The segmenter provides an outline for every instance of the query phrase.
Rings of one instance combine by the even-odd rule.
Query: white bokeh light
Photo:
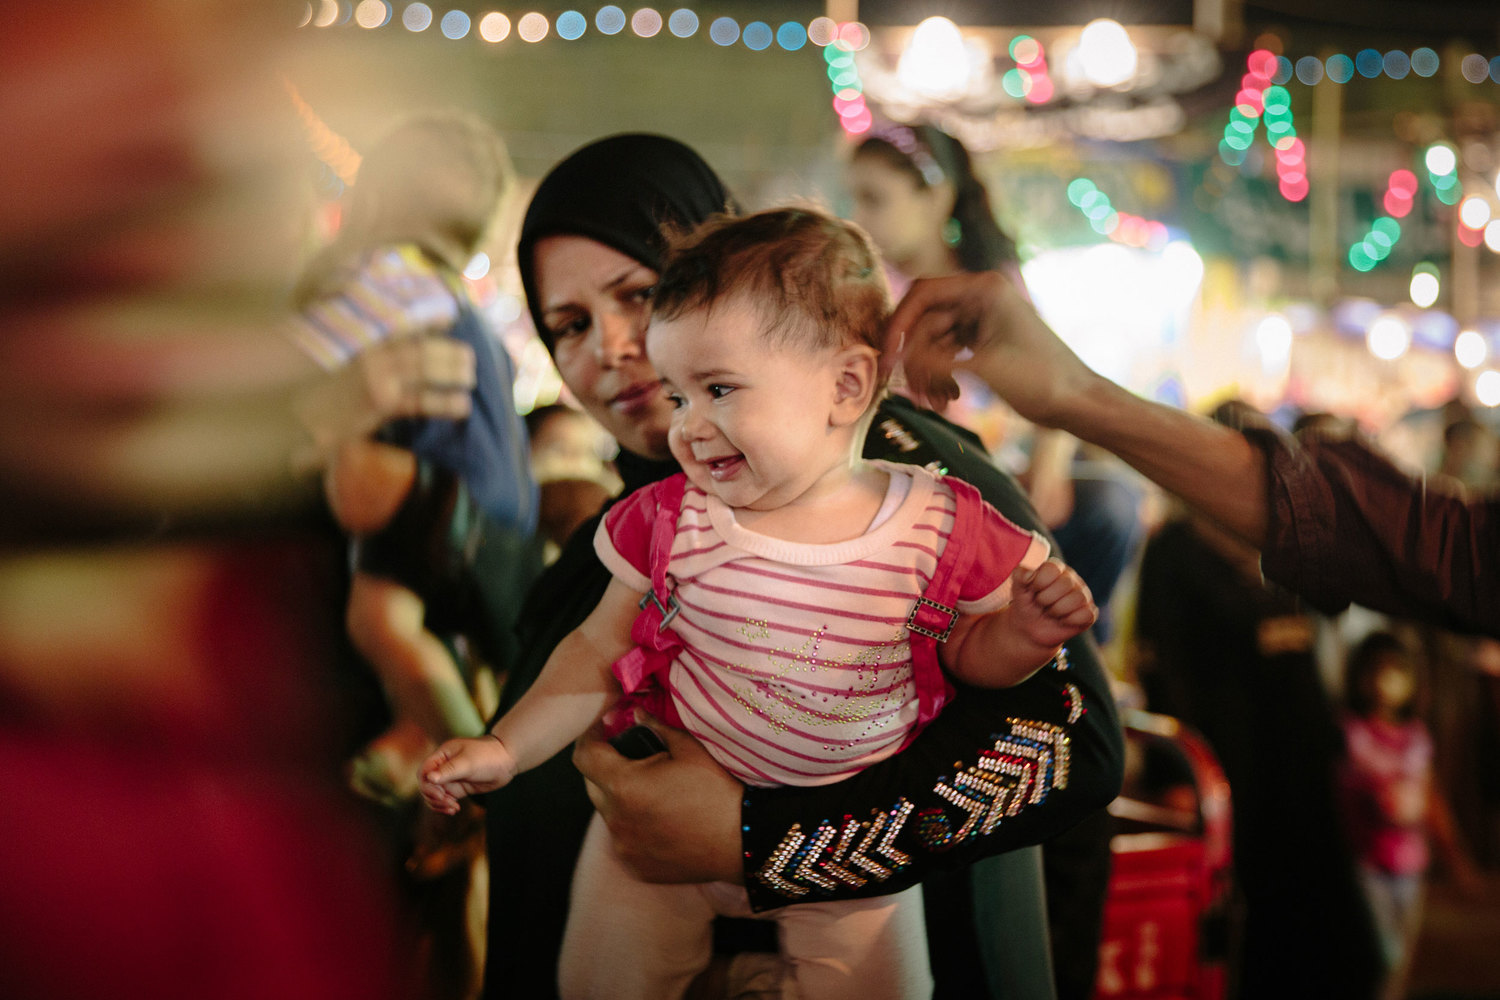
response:
[[[1500,404],[1500,373],[1493,369],[1489,369],[1479,374],[1475,383],[1475,396],[1481,404],[1488,407],[1494,407]]]
[[[1482,334],[1472,329],[1465,329],[1458,334],[1454,343],[1454,353],[1457,360],[1464,368],[1472,370],[1485,362],[1489,353],[1487,344]]]
[[[963,37],[957,25],[947,17],[936,16],[925,19],[918,25],[898,61],[896,78],[912,91],[934,98],[957,96],[965,91],[970,79],[969,62]]]
[[[1402,356],[1409,349],[1411,341],[1410,327],[1401,317],[1388,313],[1377,318],[1367,332],[1366,339],[1368,348],[1374,356],[1383,360],[1394,360]]]
[[[1464,225],[1471,229],[1476,230],[1482,229],[1491,219],[1491,207],[1485,198],[1478,196],[1470,196],[1461,202],[1459,210],[1460,219]]]
[[[1123,83],[1135,75],[1138,62],[1138,53],[1125,28],[1119,22],[1102,17],[1090,22],[1084,27],[1080,37],[1077,52],[1084,75],[1097,86],[1108,87]]]
[[[1500,254],[1500,220],[1493,220],[1485,226],[1484,233],[1484,243],[1491,250]]]
[[[1453,173],[1457,166],[1457,155],[1452,147],[1443,143],[1436,143],[1428,148],[1424,158],[1424,162],[1427,169],[1432,174],[1442,176]]]
[[[1273,313],[1262,319],[1255,329],[1255,342],[1261,357],[1263,367],[1267,370],[1275,370],[1285,367],[1290,360],[1293,332],[1290,324],[1284,316]]]
[[[1421,308],[1428,308],[1436,302],[1440,292],[1440,282],[1437,275],[1427,272],[1419,272],[1412,275],[1409,288],[1409,294],[1412,302]]]

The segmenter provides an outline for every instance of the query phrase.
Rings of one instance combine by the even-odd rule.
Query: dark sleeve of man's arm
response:
[[[1068,645],[1064,664],[1045,668],[1019,686],[999,691],[957,686],[957,695],[904,752],[833,785],[747,790],[742,807],[742,843],[745,879],[752,906],[759,910],[802,901],[876,896],[904,889],[936,871],[970,864],[983,857],[1048,840],[1113,799],[1120,786],[1123,749],[1118,719],[1096,646],[1085,634]],[[892,400],[877,415],[866,455],[932,463],[978,487],[986,499],[1022,527],[1042,529],[1018,484],[989,461],[980,443],[936,417]]]
[[[1246,429],[1246,436],[1266,453],[1269,485],[1268,539],[1262,553],[1263,574],[1301,595],[1321,611],[1334,614],[1352,602],[1387,613],[1417,618],[1457,631],[1500,637],[1500,576],[1492,569],[1500,547],[1500,502],[1492,498],[1473,499],[1428,489],[1424,481],[1408,475],[1361,438],[1311,438],[1298,442],[1270,428]]]

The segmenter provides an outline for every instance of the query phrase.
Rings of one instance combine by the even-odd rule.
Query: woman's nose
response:
[[[598,319],[599,340],[596,353],[600,366],[607,368],[614,367],[626,360],[637,358],[641,355],[643,346],[643,324],[638,322],[637,317],[618,313],[607,313]]]

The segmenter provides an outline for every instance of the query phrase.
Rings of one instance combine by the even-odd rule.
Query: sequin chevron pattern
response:
[[[787,899],[798,899],[844,887],[861,888],[871,881],[884,882],[911,862],[910,854],[901,846],[928,851],[946,851],[979,836],[990,834],[1007,818],[1044,801],[1052,789],[1068,787],[1070,736],[1063,725],[1010,717],[1008,734],[998,736],[973,765],[939,780],[933,792],[954,807],[923,810],[912,823],[914,805],[903,797],[885,811],[873,811],[869,820],[846,815],[840,823],[825,821],[809,833],[799,823],[792,826],[755,876],[762,884]]]

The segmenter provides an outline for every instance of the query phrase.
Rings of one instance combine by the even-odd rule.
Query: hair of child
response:
[[[882,326],[891,309],[889,290],[875,246],[860,227],[814,207],[782,207],[743,216],[718,215],[692,230],[667,230],[665,255],[653,301],[653,316],[670,320],[692,310],[710,310],[716,304],[734,299],[748,303],[764,321],[764,334],[771,345],[828,349],[862,343],[880,350]]]
[[[987,189],[974,172],[969,152],[960,141],[936,126],[918,123],[913,125],[893,124],[874,129],[854,150],[853,158],[875,157],[898,171],[908,174],[920,188],[931,188],[947,180],[954,189],[954,203],[950,224],[956,223],[956,239],[953,248],[963,269],[970,272],[992,270],[1019,262],[1016,244],[996,220]]]

